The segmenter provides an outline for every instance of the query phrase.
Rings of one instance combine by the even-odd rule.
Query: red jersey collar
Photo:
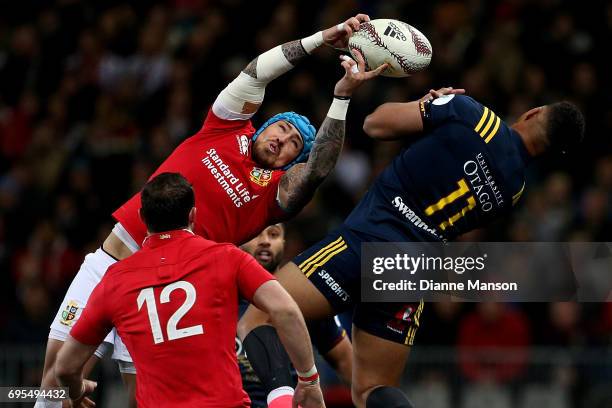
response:
[[[174,230],[161,232],[157,233],[153,233],[147,236],[144,241],[142,246],[144,247],[153,248],[175,241],[175,240],[195,235],[191,230],[185,229]]]

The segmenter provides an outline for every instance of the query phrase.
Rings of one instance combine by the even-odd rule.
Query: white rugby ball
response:
[[[376,19],[361,24],[360,29],[351,36],[348,43],[349,49],[354,58],[353,49],[359,50],[364,57],[367,71],[374,69],[386,62],[390,66],[380,74],[389,77],[406,77],[425,68],[429,65],[432,55],[432,48],[428,39],[419,31],[407,23],[392,19]]]

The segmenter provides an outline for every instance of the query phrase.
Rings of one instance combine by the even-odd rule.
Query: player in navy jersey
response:
[[[350,383],[352,362],[352,348],[346,332],[335,318],[331,318],[315,322],[308,327],[314,345],[318,351],[337,372],[345,382]],[[269,272],[273,274],[277,272],[284,255],[285,239],[285,226],[281,223],[270,225],[256,237],[241,246],[242,250],[253,256],[257,262]],[[238,362],[242,378],[243,388],[248,394],[251,401],[251,406],[255,408],[264,408],[268,406],[267,397],[270,391],[269,386],[260,380],[254,370],[247,356],[245,348],[238,337],[236,341]],[[250,303],[242,298],[239,307],[239,315],[243,314]],[[294,384],[296,376],[295,370],[287,367],[284,374],[292,377],[290,382]],[[276,390],[276,394],[283,393],[284,389]],[[278,351],[285,354],[283,349]],[[274,330],[270,325],[269,330]],[[288,388],[287,393],[292,391]],[[287,356],[284,361],[288,361]]]
[[[430,93],[420,100],[406,103],[386,103],[378,107],[364,122],[364,132],[378,140],[410,139],[411,145],[400,152],[383,171],[340,228],[281,268],[276,276],[300,306],[306,319],[321,319],[355,307],[352,337],[354,352],[352,391],[354,403],[359,407],[412,407],[405,395],[396,387],[403,372],[418,326],[424,304],[360,303],[360,251],[362,242],[447,241],[509,213],[522,196],[525,185],[525,169],[531,160],[548,152],[566,152],[575,147],[584,137],[584,118],[572,103],[562,102],[534,108],[521,115],[514,124],[508,125],[490,108],[465,95],[463,89],[443,88]],[[243,318],[253,328],[266,319],[264,315],[251,307]]]

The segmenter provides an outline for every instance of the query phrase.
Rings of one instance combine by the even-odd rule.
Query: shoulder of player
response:
[[[493,123],[498,117],[494,110],[471,97],[467,95],[456,95],[452,100],[453,106],[459,115],[459,121],[464,123],[465,125],[478,131],[486,127],[489,122]],[[501,123],[505,122],[499,117]]]
[[[194,234],[170,243],[174,248],[167,247],[177,260],[188,262],[199,257],[220,251],[224,248],[234,246],[228,243],[218,243],[206,239],[198,235]],[[140,271],[144,268],[155,267],[151,262],[151,252],[157,249],[144,247],[130,256],[110,266],[107,270],[106,275],[112,278],[116,275],[131,272],[136,272]]]
[[[237,132],[241,131],[252,134],[255,130],[250,119],[248,120],[236,120],[220,118],[210,109],[201,128],[196,135],[200,135],[204,136],[209,135],[216,136],[214,135],[225,134],[225,132]]]
[[[469,112],[471,111],[476,112],[481,111],[485,108],[482,104],[470,96],[465,94],[460,95],[446,95],[442,97],[432,100],[432,104],[437,105],[443,105],[449,103],[456,109],[458,109],[462,112]]]
[[[195,235],[182,245],[182,249],[191,252],[193,252],[194,256],[218,256],[220,260],[227,260],[227,258],[221,258],[223,257],[230,256],[234,257],[238,254],[239,257],[243,252],[232,243],[224,242],[219,243],[219,242],[212,241],[197,235]]]

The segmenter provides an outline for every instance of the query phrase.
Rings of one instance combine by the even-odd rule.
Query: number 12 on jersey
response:
[[[168,303],[170,300],[170,295],[174,290],[179,289],[183,290],[186,295],[185,301],[173,314],[168,320],[166,327],[168,341],[196,335],[203,334],[204,330],[202,325],[196,325],[184,328],[177,328],[179,321],[194,305],[196,298],[196,291],[193,285],[186,281],[177,281],[164,287],[160,295],[160,303]],[[138,311],[145,302],[146,304],[149,320],[153,336],[154,344],[165,342],[158,314],[155,299],[153,286],[141,290],[137,299]]]

